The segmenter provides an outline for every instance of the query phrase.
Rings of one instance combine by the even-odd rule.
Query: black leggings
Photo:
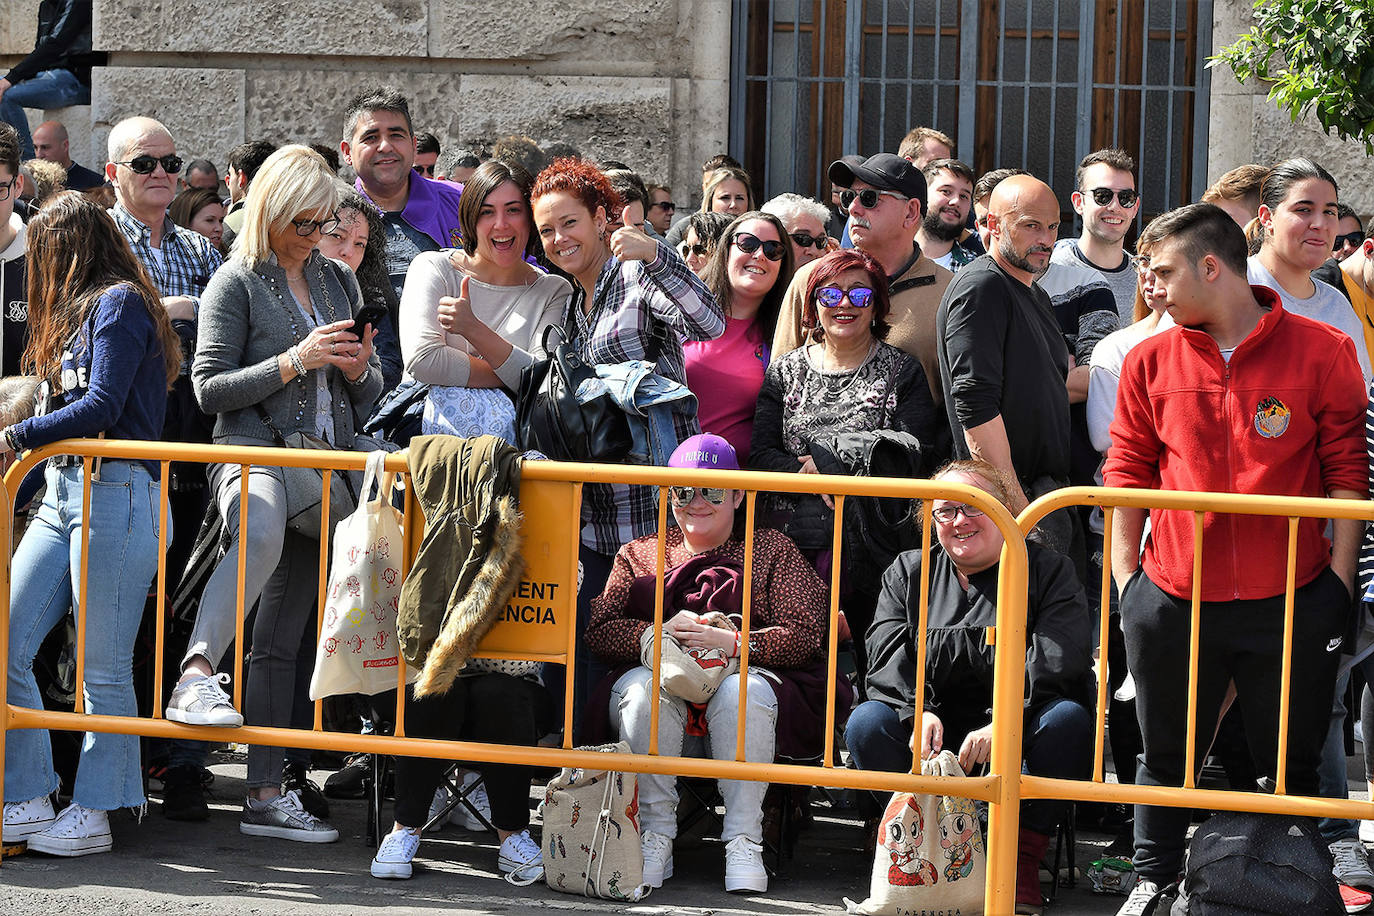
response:
[[[532,680],[493,673],[458,678],[447,693],[416,700],[408,688],[405,713],[405,731],[408,736],[424,738],[460,739],[531,747],[551,729],[554,720],[552,703],[546,688]],[[480,763],[473,765],[483,777],[491,809],[491,824],[502,831],[519,831],[530,825],[529,790],[535,771],[528,767],[503,764]],[[417,828],[425,825],[436,788],[450,761],[430,758],[402,757],[396,758],[395,821],[403,826]]]

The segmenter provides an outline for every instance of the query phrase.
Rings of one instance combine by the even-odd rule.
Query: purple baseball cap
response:
[[[697,434],[685,440],[675,449],[668,462],[668,467],[697,469],[738,470],[740,469],[734,448],[724,438],[711,434]]]

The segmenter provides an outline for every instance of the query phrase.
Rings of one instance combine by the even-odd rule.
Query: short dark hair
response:
[[[607,173],[611,171],[624,171],[633,172],[634,170],[626,163],[621,160],[608,158],[597,161],[597,166]]]
[[[996,186],[1008,178],[1019,175],[1031,174],[1025,170],[1017,168],[1002,168],[988,171],[978,178],[973,189],[972,198],[974,203],[987,199],[992,193]]]
[[[228,167],[239,173],[245,175],[250,183],[267,158],[278,149],[276,144],[264,139],[258,139],[239,144],[230,150],[227,157],[227,163]]]
[[[688,231],[695,232],[699,243],[713,250],[717,247],[726,229],[734,219],[727,214],[705,211],[694,211],[687,219],[682,235],[684,241]]]
[[[430,153],[439,154],[441,150],[438,138],[432,132],[421,132],[416,135],[416,149],[417,153]]]
[[[6,122],[0,121],[0,165],[7,166],[12,178],[20,173],[21,156],[19,135],[16,129]]]
[[[637,200],[641,202],[647,211],[650,201],[647,188],[639,175],[628,169],[608,169],[605,173],[613,188],[621,200],[622,209]]]
[[[1179,245],[1188,261],[1194,265],[1208,254],[1215,254],[1224,265],[1242,277],[1247,275],[1247,244],[1244,232],[1224,210],[1211,203],[1194,203],[1169,211],[1153,220],[1140,235],[1137,245],[1138,249],[1152,249],[1167,241]]]
[[[435,174],[451,179],[454,170],[458,168],[477,168],[481,163],[481,159],[472,150],[461,148],[452,148],[441,153],[436,163]]]
[[[477,233],[477,224],[484,201],[496,188],[508,181],[514,183],[520,190],[529,228],[526,254],[542,255],[542,250],[529,251],[540,244],[534,228],[530,194],[535,179],[519,163],[498,159],[492,159],[480,165],[471,177],[464,185],[459,204],[459,216],[464,250],[470,255],[475,253],[478,240]]]
[[[572,144],[565,141],[555,141],[545,145],[543,148],[546,158],[550,161],[561,158],[581,158],[581,152]]]
[[[928,186],[933,183],[937,174],[942,171],[948,171],[967,181],[970,185],[974,184],[976,177],[970,166],[955,158],[934,159],[921,170]]]
[[[1075,188],[1080,192],[1084,190],[1083,183],[1084,173],[1088,167],[1097,164],[1106,164],[1116,170],[1130,172],[1133,177],[1136,169],[1135,160],[1124,150],[1117,148],[1107,148],[1090,153],[1081,160],[1075,173]]]
[[[1338,203],[1337,208],[1337,219],[1354,219],[1359,227],[1361,232],[1363,232],[1364,226],[1363,220],[1359,216],[1351,207],[1343,203]]]
[[[508,135],[500,138],[493,144],[491,158],[498,159],[519,165],[531,175],[539,175],[548,164],[548,159],[544,152],[531,137],[517,135]]]
[[[338,148],[324,143],[315,142],[309,144],[309,148],[320,154],[332,171],[337,174],[339,172],[341,165],[340,157]]]
[[[345,110],[344,140],[351,141],[360,117],[364,114],[379,111],[388,111],[402,115],[405,121],[407,130],[413,134],[413,127],[407,98],[398,88],[388,85],[366,87],[351,98]]]
[[[207,172],[218,176],[218,170],[212,161],[202,158],[198,158],[186,163],[185,170],[186,175],[195,172]]]

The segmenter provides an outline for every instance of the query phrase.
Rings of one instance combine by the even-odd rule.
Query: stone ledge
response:
[[[208,158],[222,168],[225,155],[230,148],[244,141],[244,120],[245,75],[242,70],[184,68],[107,67],[94,70],[92,92],[92,141],[104,150],[111,128],[123,118],[140,115],[156,118],[166,125],[176,141],[178,154],[185,159]]]

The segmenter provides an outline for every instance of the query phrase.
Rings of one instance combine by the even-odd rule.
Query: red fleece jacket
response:
[[[1178,327],[1145,340],[1130,351],[1123,364],[1110,450],[1102,473],[1107,486],[1321,497],[1339,488],[1366,494],[1368,473],[1363,431],[1366,396],[1353,342],[1339,329],[1284,311],[1278,295],[1265,287],[1250,287],[1266,312],[1253,332],[1236,347],[1228,367],[1213,339],[1204,332]],[[1287,518],[1206,513],[1203,525],[1202,601],[1270,598],[1285,591]],[[1194,544],[1191,512],[1154,510],[1144,557],[1144,571],[1162,590],[1181,598],[1191,597]],[[1301,519],[1298,526],[1296,585],[1313,580],[1330,562],[1330,548],[1321,519]]]

